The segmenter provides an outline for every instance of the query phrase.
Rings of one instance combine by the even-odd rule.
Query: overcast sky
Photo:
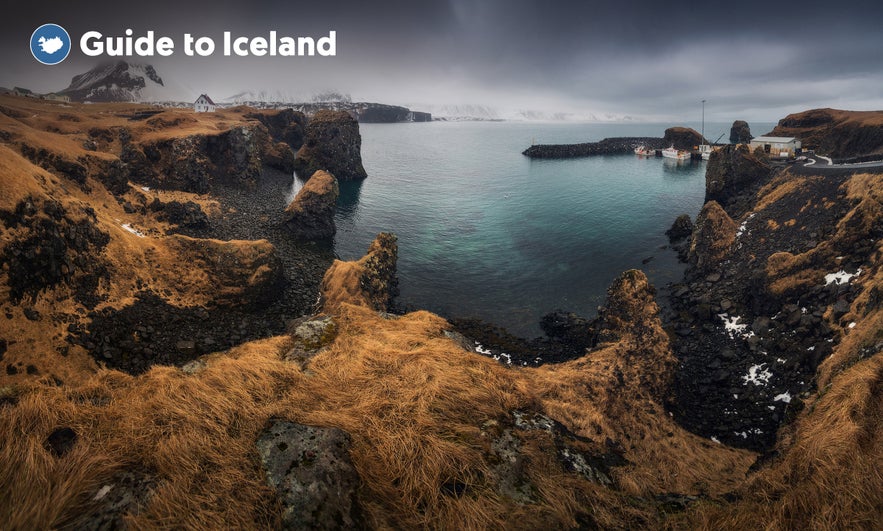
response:
[[[5,7],[0,26],[0,86],[23,86],[41,92],[64,89],[72,77],[95,66],[100,60],[81,54],[78,38],[89,29],[116,36],[131,27],[137,36],[149,30],[174,38],[177,52],[170,58],[129,59],[153,64],[164,81],[188,100],[205,91],[219,100],[247,89],[302,96],[329,89],[352,94],[353,99],[394,104],[482,104],[499,108],[625,115],[647,120],[698,120],[701,99],[708,100],[706,119],[713,121],[740,119],[774,121],[791,112],[822,106],[862,110],[883,108],[883,1],[773,2],[591,1],[465,0],[295,1],[257,2],[216,0],[211,2],[68,2],[30,2]],[[225,29],[239,36],[267,36],[271,29],[282,35],[319,37],[337,31],[337,57],[224,58],[219,48],[210,59],[183,55],[183,32],[213,37],[219,45]],[[35,27],[52,21],[66,28],[75,42],[69,59],[57,66],[42,66],[32,58],[27,43]]]

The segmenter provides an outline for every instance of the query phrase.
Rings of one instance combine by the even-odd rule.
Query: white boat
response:
[[[690,152],[683,150],[677,150],[673,145],[668,148],[662,150],[663,157],[668,158],[679,160],[689,160],[691,156]]]
[[[655,156],[655,150],[647,148],[643,145],[640,145],[634,149],[634,153],[639,156]]]
[[[709,160],[711,154],[713,150],[712,146],[708,144],[699,144],[699,152],[702,156],[702,160]]]

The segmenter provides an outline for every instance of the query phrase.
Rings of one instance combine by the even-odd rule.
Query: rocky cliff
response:
[[[320,169],[328,171],[340,180],[356,180],[368,177],[361,160],[361,138],[358,128],[358,122],[346,112],[322,110],[311,117],[306,128],[304,144],[297,152],[295,162],[295,171],[303,178],[307,178]]]
[[[336,232],[334,217],[339,191],[338,183],[335,177],[329,173],[321,170],[313,174],[287,207],[284,214],[284,224],[296,239],[313,240],[330,239]]]
[[[725,146],[713,152],[710,157],[706,171],[705,201],[715,201],[729,208],[731,207],[741,212],[749,208],[748,203],[753,200],[753,195],[762,184],[771,176],[772,170],[766,161],[751,153],[747,146]]]

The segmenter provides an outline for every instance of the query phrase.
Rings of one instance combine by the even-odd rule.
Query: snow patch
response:
[[[789,392],[785,392],[775,396],[772,401],[779,401],[787,403],[790,403],[792,398]]]
[[[749,369],[747,374],[742,377],[745,386],[750,382],[756,386],[765,386],[773,375],[769,370],[764,368],[765,364],[752,365]]]
[[[755,335],[753,331],[748,330],[748,324],[746,323],[740,324],[741,316],[730,316],[726,313],[718,314],[718,316],[723,321],[725,329],[730,337],[734,340],[737,336],[746,339]]]
[[[742,233],[746,233],[747,228],[747,224],[754,216],[755,218],[756,213],[751,213],[740,225],[737,230],[736,237],[738,238],[744,234]]]
[[[827,286],[833,284],[839,285],[846,284],[850,283],[852,279],[860,275],[862,271],[860,267],[854,274],[850,274],[842,270],[835,273],[830,273],[825,276],[825,285]]]
[[[145,237],[145,234],[134,228],[131,225],[127,224],[122,224],[121,227],[127,231],[139,237]]]

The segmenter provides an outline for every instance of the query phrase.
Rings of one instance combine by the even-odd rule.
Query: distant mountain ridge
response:
[[[120,60],[112,63],[103,63],[84,73],[73,77],[69,86],[58,93],[70,97],[73,102],[124,102],[163,101],[172,99],[167,86],[152,65],[146,64],[135,64]]]

